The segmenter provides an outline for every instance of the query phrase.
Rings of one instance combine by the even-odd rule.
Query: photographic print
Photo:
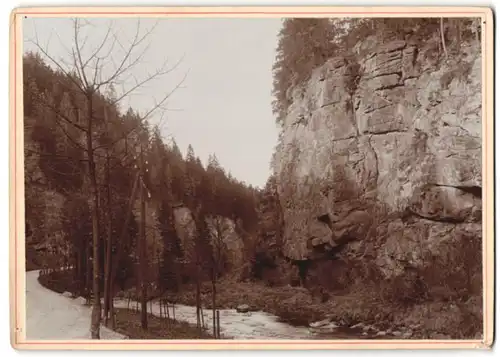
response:
[[[11,184],[11,294],[12,344],[17,348],[44,349],[79,348],[138,349],[249,348],[490,348],[493,336],[493,219],[492,14],[488,8],[288,8],[100,8],[23,9],[13,12],[11,31]]]

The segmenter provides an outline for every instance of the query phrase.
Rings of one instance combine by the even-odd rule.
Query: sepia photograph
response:
[[[31,13],[17,9],[15,97],[20,176],[16,175],[19,230],[14,233],[16,261],[11,289],[15,289],[14,333],[19,344],[43,341],[117,340],[115,347],[127,340],[184,341],[205,340],[315,341],[328,348],[327,341],[357,341],[361,344],[386,343],[471,341],[486,348],[493,331],[486,331],[486,321],[493,312],[493,300],[485,295],[487,283],[493,291],[492,256],[484,251],[493,249],[493,221],[486,227],[486,195],[492,208],[493,197],[491,169],[486,170],[485,131],[493,138],[493,122],[486,123],[485,48],[486,19],[492,22],[488,9],[477,8],[467,16],[442,13],[365,16],[336,14],[334,10],[322,15],[287,15],[286,11],[260,16],[171,16],[100,14]]]

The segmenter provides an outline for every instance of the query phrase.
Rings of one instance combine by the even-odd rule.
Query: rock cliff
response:
[[[273,164],[279,180],[279,193],[285,221],[283,254],[294,260],[309,260],[345,245],[355,250],[368,244],[376,244],[374,260],[383,272],[396,275],[405,265],[418,265],[425,255],[443,244],[450,244],[464,235],[481,238],[481,178],[482,174],[481,155],[481,55],[477,43],[462,44],[460,56],[439,61],[426,46],[408,41],[394,41],[381,46],[368,39],[357,45],[358,56],[332,58],[313,72],[310,80],[287,91],[291,102]]]
[[[210,242],[213,250],[216,257],[220,255],[221,259],[225,259],[233,268],[240,268],[244,261],[243,252],[244,254],[244,244],[242,239],[236,231],[235,224],[232,220],[225,217],[217,216],[210,216],[206,219],[210,233]],[[176,230],[181,242],[182,249],[186,252],[188,257],[191,255],[194,248],[194,241],[196,234],[196,226],[190,209],[181,205],[174,209]]]

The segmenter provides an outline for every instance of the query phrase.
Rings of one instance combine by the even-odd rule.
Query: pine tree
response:
[[[196,161],[196,157],[194,151],[194,150],[191,144],[189,144],[187,149],[185,161],[188,163],[193,163]]]
[[[179,160],[182,160],[182,154],[179,148],[175,139],[172,139],[171,150],[172,155]]]
[[[277,51],[275,62],[273,66],[273,93],[274,97],[273,106],[273,111],[277,118],[277,123],[281,123],[286,115],[286,112],[290,103],[287,97],[287,91],[292,87],[307,79],[311,74],[313,69],[324,63],[327,59],[333,55],[335,49],[333,28],[329,18],[288,18],[283,21],[283,25],[279,35]]]
[[[175,229],[175,219],[173,209],[170,203],[166,201],[163,201],[160,208],[158,220],[159,222],[159,228],[164,243],[163,248],[160,271],[160,288],[167,290],[176,290],[179,288],[180,280],[180,274],[179,270],[178,259],[182,257],[182,252],[180,244],[180,240]]]

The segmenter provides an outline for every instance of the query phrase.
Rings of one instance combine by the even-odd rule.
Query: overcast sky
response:
[[[170,92],[185,77],[182,87],[174,92],[169,99],[161,133],[166,137],[173,136],[184,154],[190,143],[205,164],[210,153],[215,153],[223,167],[238,179],[256,186],[263,186],[270,172],[269,163],[277,138],[278,132],[271,110],[272,65],[274,60],[278,33],[281,23],[281,19],[177,18],[156,20],[144,18],[140,20],[141,35],[151,29],[155,22],[159,21],[148,40],[138,47],[137,54],[147,49],[145,56],[117,91],[128,90],[134,83],[134,78],[140,81],[166,61],[171,65],[181,61],[174,71],[153,82],[122,103],[122,108],[129,106],[144,113],[166,94]],[[35,46],[30,41],[37,37],[40,44],[56,59],[69,59],[68,51],[73,47],[73,25],[70,19],[42,18],[24,19],[24,51],[34,50]],[[81,29],[81,42],[87,37],[83,53],[84,61],[102,41],[111,19],[89,19],[90,23]],[[113,30],[118,36],[120,45],[126,48],[132,40],[136,31],[137,19],[113,19]],[[114,45],[104,71],[110,73],[114,65],[110,59],[117,63],[124,54],[119,45]],[[109,48],[104,47],[101,52],[105,54]]]

